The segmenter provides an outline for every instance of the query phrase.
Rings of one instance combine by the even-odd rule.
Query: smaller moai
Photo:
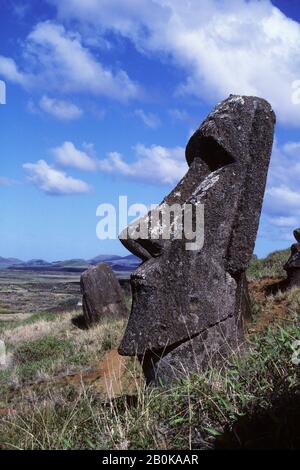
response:
[[[296,228],[293,233],[297,243],[292,244],[290,257],[284,267],[287,273],[287,287],[300,287],[300,228]]]
[[[124,294],[116,277],[110,266],[109,266],[104,263],[100,263],[82,273],[80,281],[81,291],[83,297],[82,302],[85,321],[88,326],[91,326],[98,323],[106,316],[123,317],[127,315],[127,311]]]

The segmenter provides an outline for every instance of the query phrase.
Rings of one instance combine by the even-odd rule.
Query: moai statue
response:
[[[243,341],[243,322],[251,316],[245,271],[252,255],[258,227],[272,146],[275,121],[275,115],[268,102],[260,98],[231,95],[211,112],[188,142],[186,149],[186,159],[190,169],[173,191],[164,199],[160,206],[129,226],[120,235],[121,242],[134,254],[144,260],[131,277],[133,303],[130,318],[118,352],[123,355],[139,355],[147,381],[169,381],[191,372],[201,370],[215,358],[219,358]],[[185,230],[189,207],[193,229]],[[168,227],[165,215],[172,211]],[[166,227],[172,231],[170,237],[166,236]],[[194,243],[190,240],[193,233]]]
[[[103,263],[99,263],[99,264],[83,272],[81,276],[80,283],[82,296],[83,312],[86,323],[89,327],[102,321],[104,317],[108,316],[116,318],[127,316],[127,311],[124,294],[116,277],[111,267]]]
[[[297,242],[291,246],[291,253],[290,257],[284,267],[287,273],[287,287],[300,287],[300,228],[296,228],[293,233],[295,238]]]

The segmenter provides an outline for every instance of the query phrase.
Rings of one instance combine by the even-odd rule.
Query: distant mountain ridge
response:
[[[117,255],[99,255],[87,261],[91,264],[94,265],[102,262],[111,261],[122,259],[124,257]]]
[[[22,261],[16,258],[6,258],[0,257],[0,269],[2,269],[8,267],[12,265],[17,265],[22,263]]]
[[[48,271],[81,272],[82,272],[90,267],[99,263],[104,262],[112,267],[115,272],[131,272],[142,262],[139,258],[133,255],[128,255],[124,257],[117,255],[99,255],[89,260],[79,259],[71,259],[67,260],[50,262],[40,259],[33,259],[26,262],[16,258],[6,258],[0,257],[0,269],[21,270]]]

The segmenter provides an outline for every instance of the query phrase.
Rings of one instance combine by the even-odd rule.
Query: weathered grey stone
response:
[[[250,306],[245,271],[252,256],[260,215],[273,139],[275,116],[269,104],[264,100],[256,97],[238,96],[231,95],[211,112],[189,141],[186,150],[186,158],[190,168],[176,188],[166,197],[157,210],[165,211],[166,207],[178,203],[182,209],[188,204],[193,205],[193,221],[196,222],[197,207],[204,203],[204,246],[197,250],[187,250],[187,241],[183,235],[182,239],[163,239],[158,235],[162,229],[160,222],[148,227],[147,237],[137,235],[137,227],[145,226],[153,216],[154,210],[127,228],[120,236],[122,243],[132,252],[145,261],[132,275],[133,305],[128,325],[119,349],[121,355],[138,355],[143,363],[144,372],[148,381],[156,379],[168,380],[174,376],[201,368],[208,364],[212,355],[223,354],[225,349],[241,344],[243,336],[242,320],[251,318]],[[173,226],[178,229],[178,218],[174,217]]]
[[[295,238],[298,243],[293,244],[291,247],[291,252],[290,257],[284,267],[287,273],[287,280],[286,287],[290,288],[291,287],[300,287],[300,242],[299,244],[300,238],[300,228],[296,228],[293,233]]]
[[[93,267],[82,273],[80,281],[82,295],[83,297],[83,312],[87,325],[91,325],[99,322],[105,316],[113,316],[117,317],[125,316],[127,313],[125,302],[124,294],[110,266],[103,263],[101,263]]]

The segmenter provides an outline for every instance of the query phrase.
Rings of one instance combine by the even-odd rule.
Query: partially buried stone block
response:
[[[124,295],[117,279],[110,266],[100,262],[97,266],[90,268],[81,275],[80,283],[83,300],[83,312],[87,325],[91,325],[99,322],[105,316],[111,316],[120,317],[125,316],[127,312]]]
[[[148,382],[159,380],[168,381],[207,366],[212,360],[241,343],[243,339],[243,321],[252,318],[245,272],[252,255],[258,227],[273,139],[275,115],[269,103],[257,97],[231,95],[211,112],[189,141],[185,151],[189,170],[177,186],[164,200],[159,207],[129,226],[120,236],[122,243],[132,252],[144,261],[131,276],[133,303],[129,322],[119,349],[121,355],[139,355]],[[200,204],[204,206],[204,242],[194,249],[188,247],[185,231],[181,237],[162,237],[161,218],[153,217],[159,209],[164,214],[167,207],[178,204],[183,212],[188,204],[196,211]],[[172,220],[173,227],[180,227],[182,221],[179,213]],[[149,227],[147,235],[138,235],[137,226]]]

